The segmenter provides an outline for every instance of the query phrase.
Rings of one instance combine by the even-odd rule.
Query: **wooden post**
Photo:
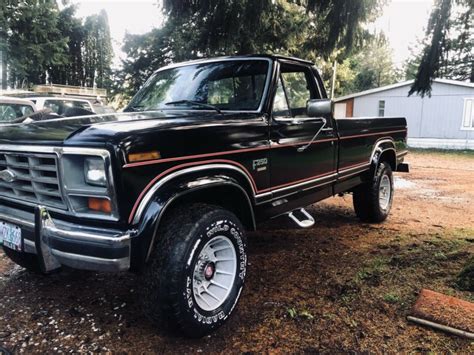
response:
[[[334,99],[334,95],[336,79],[337,71],[337,62],[335,59],[333,67],[333,72],[331,88],[331,93],[330,98],[333,99]]]

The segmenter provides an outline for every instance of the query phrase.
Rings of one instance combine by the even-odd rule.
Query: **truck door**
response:
[[[272,121],[270,131],[270,137],[271,149],[270,154],[271,170],[270,179],[274,197],[285,196],[294,192],[320,187],[328,187],[330,182],[334,180],[336,173],[336,156],[337,138],[331,117],[326,117],[327,123],[316,138],[313,138],[323,124],[321,118],[309,117],[307,113],[307,102],[311,99],[320,99],[323,95],[318,86],[310,66],[293,62],[281,60],[279,67],[278,83],[275,93],[272,112]],[[310,143],[306,149],[298,149]]]

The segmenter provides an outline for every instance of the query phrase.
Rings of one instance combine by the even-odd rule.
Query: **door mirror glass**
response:
[[[309,117],[322,117],[326,116],[331,115],[332,111],[332,101],[329,99],[312,99],[314,100],[309,100],[307,104],[307,112]]]

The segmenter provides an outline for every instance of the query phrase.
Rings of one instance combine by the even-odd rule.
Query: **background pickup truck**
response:
[[[223,324],[234,308],[242,291],[247,265],[245,230],[254,230],[259,222],[287,214],[299,227],[310,227],[315,222],[303,207],[336,194],[353,192],[355,212],[363,221],[382,222],[389,214],[393,195],[392,171],[409,171],[405,163],[407,130],[405,118],[371,118],[335,120],[320,76],[311,63],[302,60],[277,56],[246,56],[210,59],[173,65],[157,71],[131,101],[125,113],[67,118],[21,124],[8,124],[0,126],[0,235],[5,253],[14,261],[29,269],[49,272],[62,266],[103,271],[133,270],[140,274],[140,297],[147,316],[154,320],[165,319],[189,336],[200,337]]]

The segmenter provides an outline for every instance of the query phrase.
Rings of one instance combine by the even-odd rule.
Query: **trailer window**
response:
[[[383,117],[385,116],[385,100],[379,100],[378,105],[378,116]]]
[[[474,99],[465,99],[464,101],[463,118],[462,129],[474,129]]]

